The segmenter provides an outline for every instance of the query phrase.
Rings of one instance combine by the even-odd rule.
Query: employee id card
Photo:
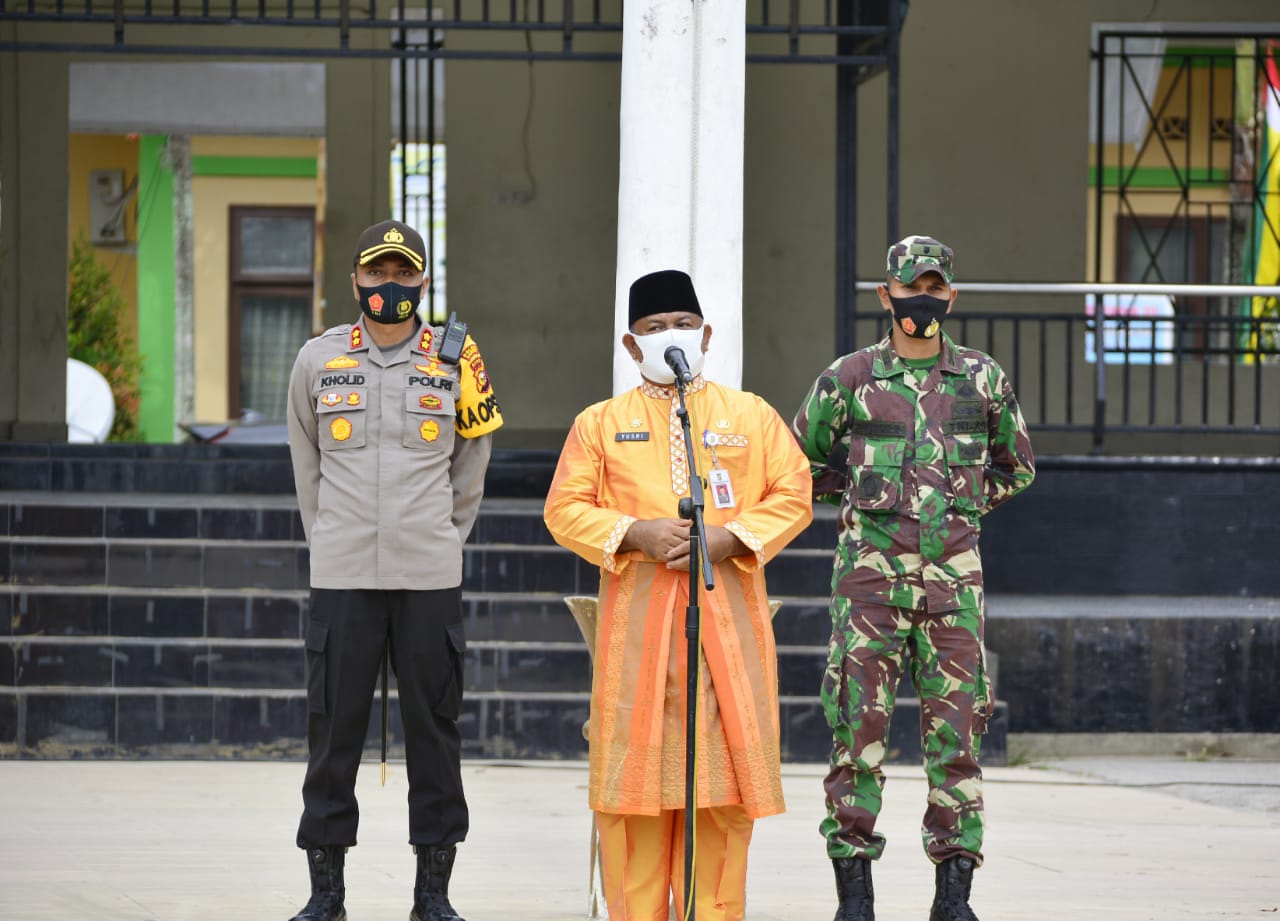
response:
[[[729,473],[725,468],[713,467],[708,473],[708,478],[713,498],[714,507],[721,509],[733,508],[735,504],[733,489]]]

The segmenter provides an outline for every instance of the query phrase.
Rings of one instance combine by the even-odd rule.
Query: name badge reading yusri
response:
[[[649,440],[649,432],[617,432],[615,435],[615,442],[645,442]]]

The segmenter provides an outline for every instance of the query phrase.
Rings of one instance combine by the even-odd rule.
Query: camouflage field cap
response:
[[[953,280],[953,250],[934,238],[922,235],[910,235],[889,247],[887,258],[887,273],[904,284],[910,284],[922,273],[930,271],[940,272],[949,285]]]

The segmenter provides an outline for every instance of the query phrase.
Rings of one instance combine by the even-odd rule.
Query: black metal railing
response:
[[[472,41],[467,48],[453,48],[448,41],[413,47],[395,47],[389,42],[351,41],[357,33],[402,28],[405,19],[425,20],[423,3],[403,0],[78,0],[0,0],[0,21],[96,24],[110,28],[97,38],[50,42],[23,36],[0,42],[0,50],[115,51],[217,55],[232,50],[239,55],[459,59],[577,60],[620,61],[622,43],[593,41],[593,37],[622,35],[623,0],[448,0],[433,5],[432,27],[444,35],[462,31],[496,36],[518,34],[539,40],[515,50],[499,39],[489,48]],[[873,70],[885,67],[890,30],[890,0],[865,0],[855,24],[847,13],[848,0],[754,0],[746,4],[747,60],[752,63],[832,64]],[[319,47],[298,28],[279,30],[290,35],[268,46],[238,45],[229,50],[178,39],[180,44],[161,44],[132,37],[138,26],[201,26],[298,27],[329,32],[334,40]],[[904,10],[907,0],[891,0]]]
[[[1109,434],[1280,435],[1280,323],[1273,318],[1246,316],[1092,316],[1085,312],[976,312],[958,309],[946,321],[947,332],[958,344],[992,354],[1011,379],[1031,430],[1089,434],[1095,452],[1101,452]],[[887,314],[866,311],[855,321],[858,346],[872,344],[887,332]]]

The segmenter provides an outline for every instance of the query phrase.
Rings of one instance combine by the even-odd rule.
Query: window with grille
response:
[[[265,420],[285,420],[289,374],[298,351],[311,335],[314,276],[315,222],[313,207],[234,207],[230,209],[229,409],[233,418],[251,414]]]

